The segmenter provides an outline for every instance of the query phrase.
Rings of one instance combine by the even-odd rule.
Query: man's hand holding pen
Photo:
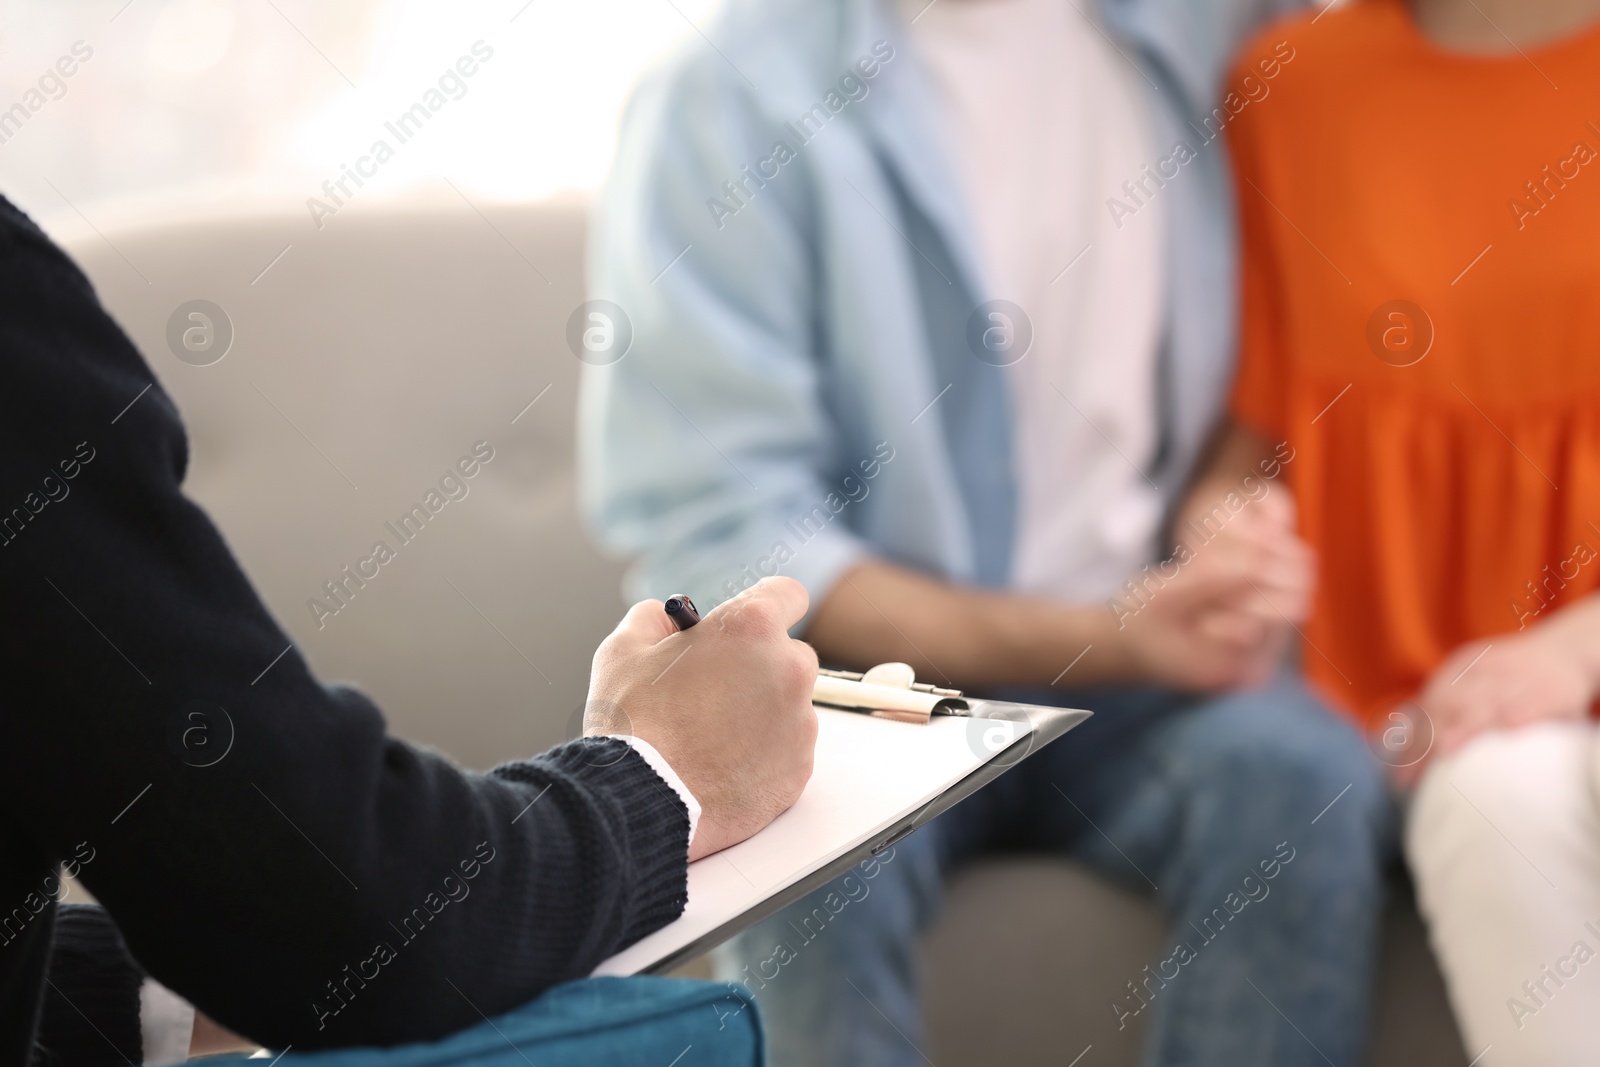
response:
[[[788,629],[803,617],[810,601],[803,586],[790,578],[767,578],[706,615],[702,624],[681,630],[659,600],[637,602],[595,654],[584,728],[586,735],[631,734],[656,747],[701,805],[703,811],[688,854],[691,861],[748,839],[794,803],[810,778],[818,722],[811,702],[818,664],[810,645],[788,637]]]

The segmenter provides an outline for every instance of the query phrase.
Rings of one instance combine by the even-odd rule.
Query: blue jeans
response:
[[[1149,688],[1082,692],[1054,702],[1095,710],[1092,719],[881,856],[725,945],[715,955],[718,977],[747,983],[761,1007],[771,1067],[924,1064],[916,979],[917,936],[935,917],[945,877],[953,867],[985,851],[1026,849],[1068,856],[1125,885],[1156,894],[1169,921],[1173,943],[1108,1006],[1107,1025],[1115,1028],[1142,1014],[1149,1022],[1143,1062],[1164,1067],[1355,1067],[1362,1055],[1394,813],[1383,774],[1356,731],[1319,703],[1297,680],[1282,678],[1263,688],[1200,701]]]

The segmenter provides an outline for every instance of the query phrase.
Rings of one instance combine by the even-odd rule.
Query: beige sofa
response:
[[[324,678],[357,681],[382,704],[396,732],[477,767],[539,750],[575,733],[591,651],[620,614],[619,568],[588,545],[576,514],[572,443],[578,363],[563,341],[567,317],[581,300],[582,202],[476,207],[451,201],[352,204],[318,231],[302,210],[218,209],[90,215],[100,230],[61,235],[178,404],[191,433],[190,492],[210,511],[275,613]],[[926,954],[930,1060],[944,1067],[985,1064],[1132,1065],[1137,1058],[1137,1029],[1118,1033],[1109,1003],[1162,943],[1155,907],[1063,862],[1043,858],[984,863],[960,877]],[[1393,907],[1377,996],[1375,1065],[1467,1064],[1415,912],[1404,902]],[[495,451],[462,500],[451,502],[372,579],[331,616],[307,605],[355,561],[478,440]],[[174,310],[196,298],[221,306],[232,326],[232,345],[220,362],[196,367],[218,349],[176,357],[167,337]]]

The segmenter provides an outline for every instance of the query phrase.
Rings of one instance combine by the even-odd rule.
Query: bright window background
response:
[[[111,216],[157,202],[173,207],[244,198],[300,205],[383,136],[397,152],[356,195],[367,199],[449,181],[474,199],[525,199],[594,188],[605,175],[626,95],[643,71],[711,19],[717,0],[136,0],[0,1],[0,111],[45,100],[0,147],[0,190],[44,223]],[[479,39],[494,53],[413,140],[401,145],[382,127],[417,101]],[[29,91],[80,40],[94,53],[71,77],[30,99]]]

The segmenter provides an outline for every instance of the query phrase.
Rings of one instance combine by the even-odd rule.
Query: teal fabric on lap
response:
[[[526,1067],[588,1067],[607,1064],[645,1064],[660,1067],[759,1067],[765,1060],[761,1024],[751,995],[739,984],[652,977],[606,978],[578,980],[553,988],[534,1001],[437,1042],[392,1047],[334,1050],[303,1054],[290,1051],[279,1058],[275,1067]],[[259,1067],[263,1061],[232,1057],[205,1061],[215,1067]]]

